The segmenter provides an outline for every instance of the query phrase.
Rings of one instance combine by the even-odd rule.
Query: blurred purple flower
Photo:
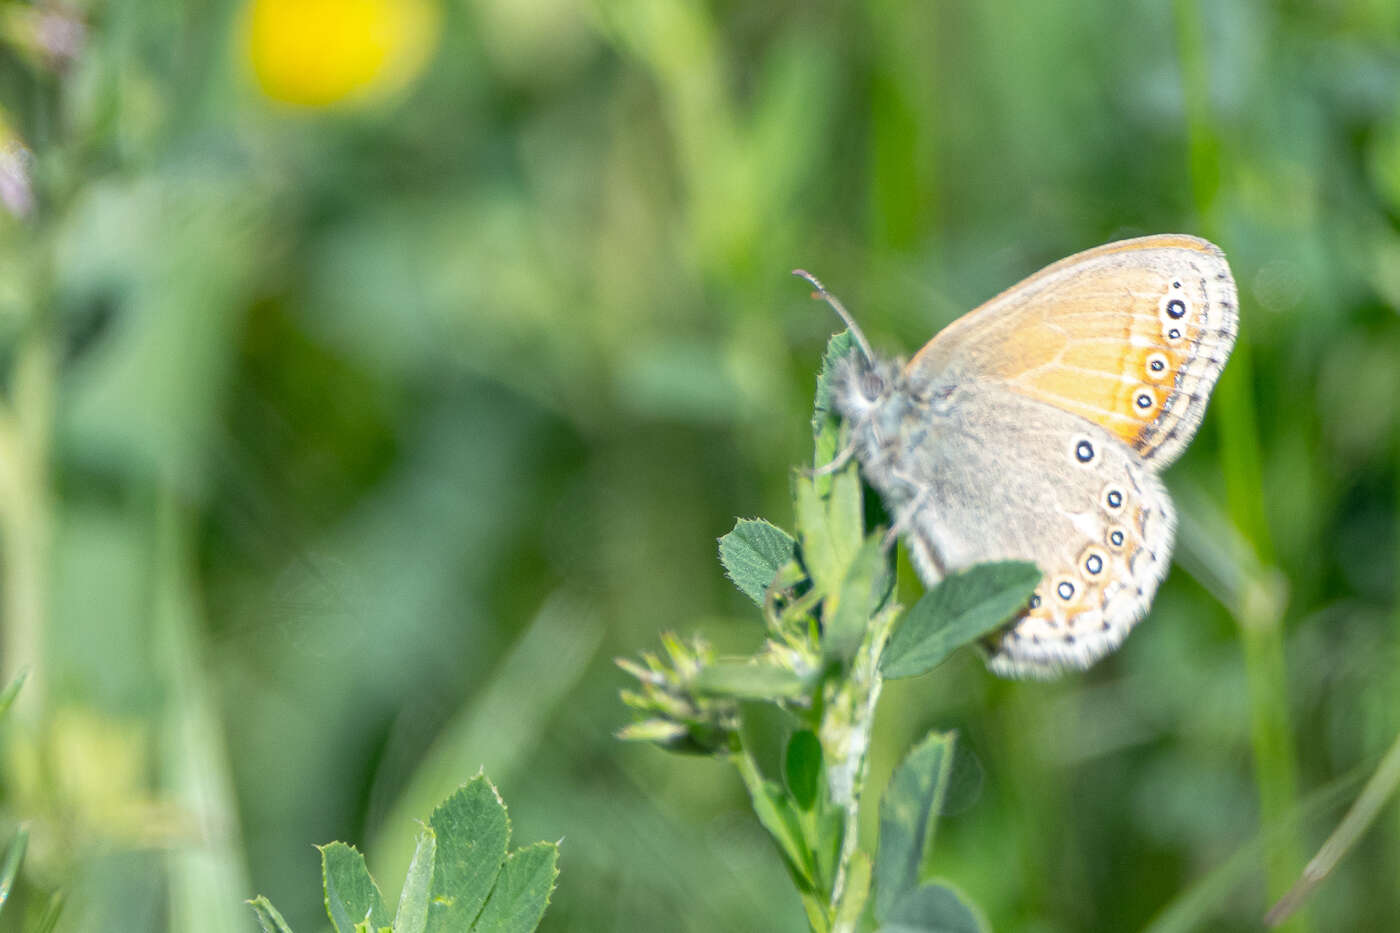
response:
[[[15,135],[6,132],[7,139],[0,140],[0,201],[9,212],[17,217],[26,218],[32,214],[35,204],[31,178],[31,169],[33,162],[33,154]]]

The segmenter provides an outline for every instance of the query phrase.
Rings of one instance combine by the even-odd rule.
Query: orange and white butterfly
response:
[[[1238,332],[1237,291],[1221,249],[1188,235],[1157,235],[1107,244],[1066,258],[1029,277],[946,327],[905,364],[878,357],[834,299],[862,350],[841,360],[833,377],[833,404],[852,427],[852,450],[869,482],[881,493],[926,585],[974,564],[1011,559],[1034,561],[1045,575],[1024,612],[986,642],[989,669],[1004,676],[1050,677],[1067,668],[1084,668],[1117,647],[1146,612],[1169,565],[1175,522],[1174,507],[1157,474],[1180,455],[1195,433]]]

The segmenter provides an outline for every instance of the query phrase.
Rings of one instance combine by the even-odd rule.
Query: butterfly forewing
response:
[[[1047,267],[951,324],[934,338],[909,364],[909,371],[943,372],[951,368],[969,380],[1001,382],[1009,389],[1078,415],[1112,432],[1158,471],[1178,456],[1196,432],[1210,394],[1234,342],[1238,327],[1236,289],[1223,253],[1207,241],[1183,235],[1162,235],[1123,241],[1085,251]]]

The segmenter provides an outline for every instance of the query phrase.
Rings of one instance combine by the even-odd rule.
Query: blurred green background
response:
[[[359,845],[393,898],[417,823],[446,792],[484,767],[509,804],[517,842],[562,838],[561,877],[545,930],[798,931],[802,910],[729,765],[616,742],[626,716],[613,657],[656,648],[661,631],[702,632],[725,650],[751,651],[763,636],[757,613],[721,576],[714,542],[741,515],[791,524],[787,475],[810,456],[809,407],[819,355],[836,322],[787,271],[800,264],[822,276],[885,350],[911,352],[943,324],[1047,262],[1117,237],[1194,232],[1224,246],[1241,289],[1242,338],[1196,443],[1166,478],[1184,514],[1176,565],[1148,620],[1115,657],[1052,685],[998,682],[970,655],[884,694],[875,779],[927,729],[957,727],[985,771],[977,802],[941,826],[937,868],[980,904],[997,930],[1253,929],[1337,821],[1400,728],[1400,435],[1400,6],[1391,0],[1304,2],[783,2],[582,0],[78,0],[65,6],[3,5],[0,101],[6,115],[0,229],[0,493],[4,669],[33,671],[4,729],[4,828],[30,820],[33,843],[2,928],[15,929],[64,889],[63,930],[252,930],[244,898],[266,893],[299,931],[325,929],[315,844],[341,838]],[[1293,930],[1388,930],[1400,912],[1400,819],[1393,805],[1321,889]]]

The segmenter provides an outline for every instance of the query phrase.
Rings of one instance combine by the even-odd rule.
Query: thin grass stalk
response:
[[[1246,586],[1241,598],[1232,608],[1240,630],[1251,705],[1251,735],[1255,782],[1264,828],[1281,825],[1298,805],[1295,752],[1288,710],[1288,678],[1282,636],[1283,600],[1269,596],[1271,589],[1262,579]],[[1271,574],[1274,557],[1263,494],[1260,444],[1253,395],[1253,368],[1247,329],[1239,340],[1215,394],[1215,418],[1221,432],[1221,454],[1230,519],[1253,548],[1264,574]],[[1218,195],[1225,162],[1221,138],[1209,102],[1210,68],[1206,29],[1197,0],[1176,0],[1174,8],[1187,128],[1189,169],[1195,205],[1205,236],[1218,240],[1221,227]],[[1303,864],[1303,847],[1297,830],[1279,834],[1264,856],[1270,899],[1286,892]],[[1286,928],[1299,932],[1311,928],[1301,913]]]

